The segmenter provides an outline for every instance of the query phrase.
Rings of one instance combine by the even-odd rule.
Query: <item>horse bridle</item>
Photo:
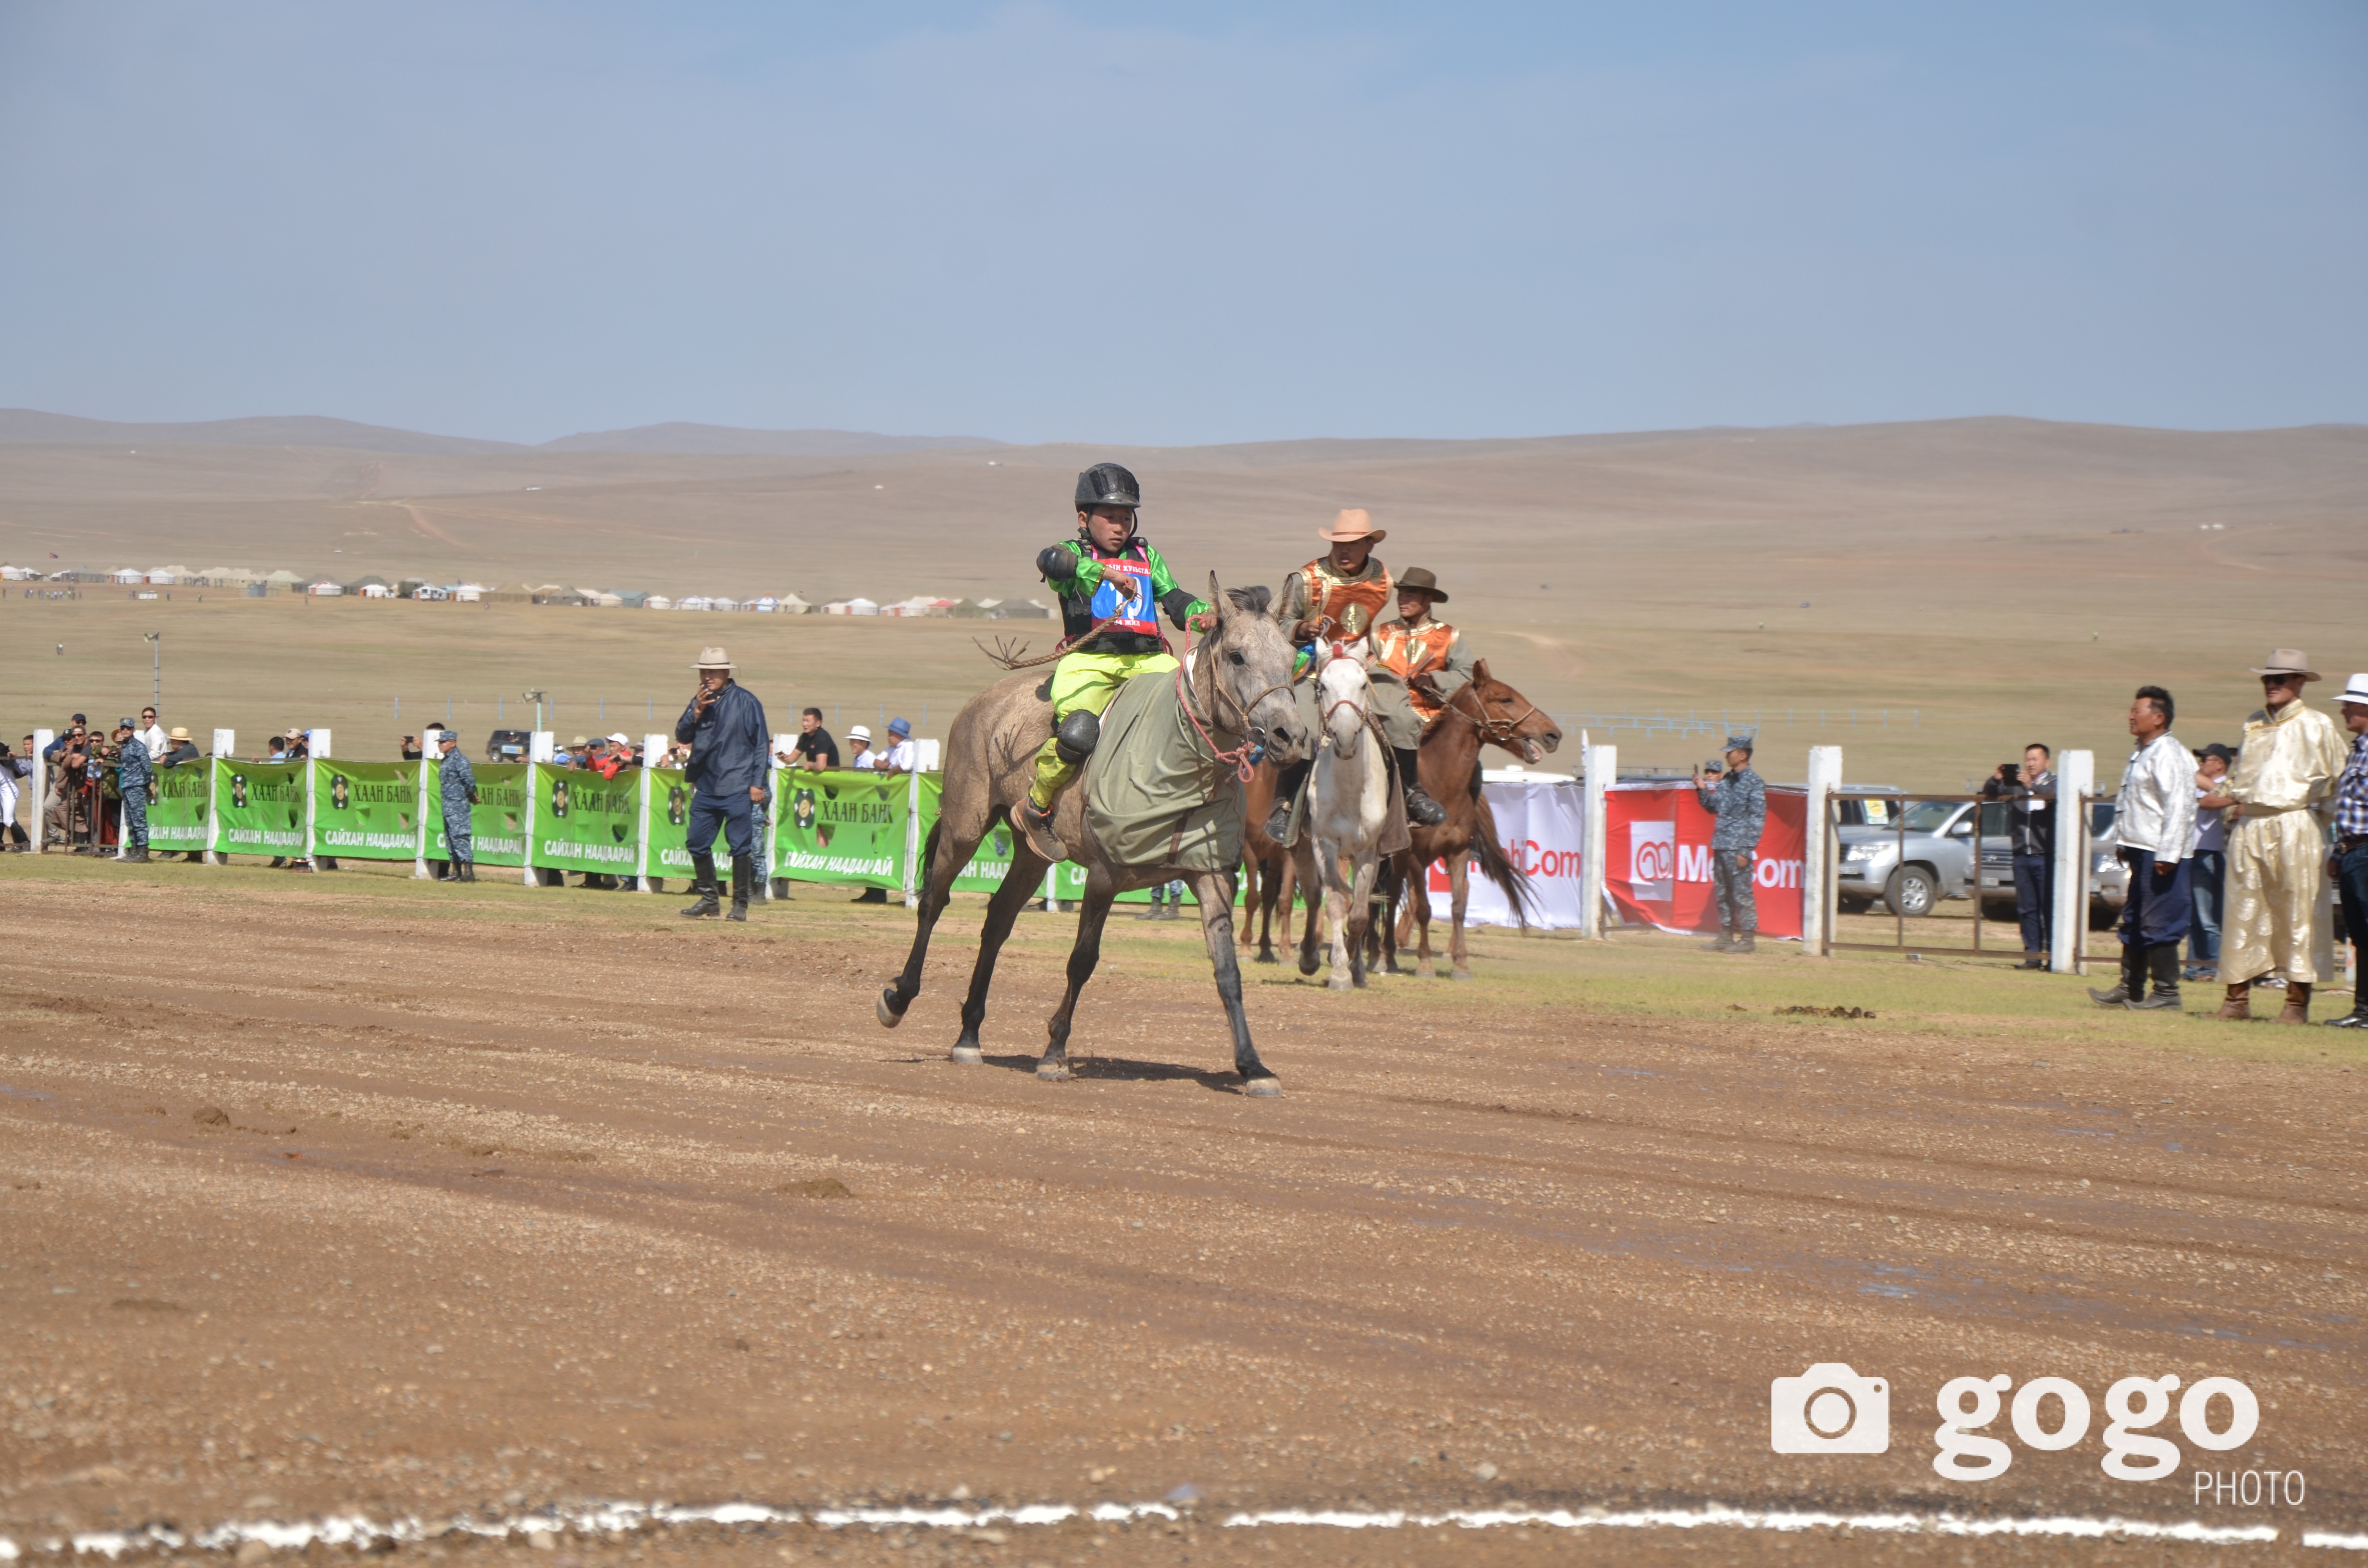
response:
[[[1256,772],[1248,756],[1255,728],[1250,710],[1277,691],[1289,695],[1289,684],[1270,684],[1245,704],[1226,688],[1212,665],[1208,670],[1212,694],[1222,696],[1235,708],[1241,725],[1242,744],[1231,749],[1219,748],[1194,711],[1192,695],[1184,672],[1201,645],[1198,640],[1188,642],[1186,659],[1178,667],[1178,699],[1188,718],[1217,760],[1233,765],[1241,782],[1247,783]],[[1212,723],[1216,722],[1212,705]]]
[[[1527,698],[1520,699],[1527,705],[1521,713],[1502,721],[1486,718],[1481,698],[1474,696],[1474,703],[1483,706],[1485,716],[1475,717],[1457,708],[1455,699],[1450,699],[1441,710],[1474,724],[1483,743],[1512,749],[1514,742],[1523,740],[1517,728],[1530,717],[1542,711]],[[1476,688],[1468,682],[1457,694],[1457,698]]]

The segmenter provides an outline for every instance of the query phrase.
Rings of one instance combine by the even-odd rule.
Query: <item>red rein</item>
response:
[[[1198,645],[1196,638],[1188,631],[1188,645],[1185,660],[1178,665],[1176,681],[1179,704],[1197,733],[1216,761],[1232,766],[1239,781],[1247,785],[1255,777],[1256,767],[1251,759],[1252,743],[1247,738],[1237,746],[1230,750],[1220,749],[1194,712],[1185,684],[1185,672]]]

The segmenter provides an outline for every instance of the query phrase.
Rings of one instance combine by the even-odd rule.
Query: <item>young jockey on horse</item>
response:
[[[1161,553],[1133,532],[1140,494],[1136,478],[1120,464],[1099,463],[1078,475],[1076,494],[1078,538],[1043,549],[1036,560],[1041,574],[1060,598],[1064,624],[1064,651],[1050,679],[1055,733],[1039,748],[1029,798],[1013,805],[1009,819],[1037,854],[1056,863],[1068,856],[1052,826],[1051,807],[1057,792],[1073,779],[1099,741],[1099,717],[1122,685],[1135,675],[1178,669],[1156,623],[1163,608],[1177,628],[1205,631],[1215,622],[1212,606],[1178,586]]]
[[[1387,533],[1373,528],[1365,509],[1341,510],[1332,528],[1317,530],[1331,550],[1292,574],[1285,585],[1279,614],[1292,642],[1305,651],[1301,672],[1312,669],[1315,652],[1324,642],[1337,642],[1352,654],[1373,651],[1372,629],[1391,597],[1393,583],[1386,566],[1370,551]],[[1394,755],[1409,822],[1432,827],[1445,821],[1445,811],[1420,788],[1415,761],[1424,727],[1409,702],[1407,688],[1392,670],[1372,668],[1372,710]],[[1266,826],[1269,837],[1285,843],[1291,810],[1312,767],[1312,756],[1285,767],[1278,782],[1275,809]],[[1311,736],[1321,734],[1321,721],[1315,711],[1315,679],[1301,678],[1299,691],[1303,722]]]
[[[1378,662],[1406,686],[1410,702],[1426,732],[1446,702],[1472,678],[1458,629],[1431,616],[1432,606],[1447,602],[1449,596],[1438,587],[1434,574],[1425,568],[1411,569],[1396,581],[1396,597],[1400,619],[1379,627],[1373,636]],[[1429,687],[1416,684],[1423,676],[1431,677]]]

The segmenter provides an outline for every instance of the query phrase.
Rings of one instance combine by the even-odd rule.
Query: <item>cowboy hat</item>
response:
[[[174,741],[188,741],[191,739],[190,732],[185,727],[176,726],[168,732],[168,739]]]
[[[2279,648],[2272,651],[2266,667],[2254,668],[2251,672],[2258,676],[2300,675],[2306,681],[2321,679],[2318,672],[2309,669],[2307,656],[2303,651],[2292,648]]]
[[[2345,689],[2335,696],[2334,700],[2340,704],[2354,704],[2368,705],[2368,673],[2355,673],[2350,678]]]
[[[1374,528],[1368,512],[1361,508],[1346,508],[1338,513],[1331,528],[1319,528],[1317,537],[1328,542],[1336,543],[1363,540],[1377,543],[1386,538],[1386,530]]]
[[[1435,603],[1447,603],[1450,596],[1437,587],[1435,575],[1428,569],[1417,567],[1408,570],[1396,579],[1397,591],[1418,590],[1428,594]]]
[[[698,672],[712,669],[733,670],[734,666],[725,650],[719,646],[710,646],[701,650],[694,667]]]
[[[873,738],[868,725],[857,724],[849,729],[848,735],[848,741],[860,740],[870,743]]]

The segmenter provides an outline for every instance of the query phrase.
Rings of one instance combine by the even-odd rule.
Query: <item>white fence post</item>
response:
[[[439,728],[431,724],[422,731],[421,758],[417,764],[416,806],[418,848],[415,860],[415,880],[429,879],[428,850],[432,841],[430,824],[428,778],[438,745]]]
[[[2085,942],[2089,898],[2089,842],[2087,796],[2094,789],[2094,754],[2082,750],[2062,752],[2057,760],[2054,899],[2050,932],[2050,971],[2058,973],[2085,973]]]
[[[317,763],[331,756],[332,734],[330,730],[323,728],[305,731],[307,750],[305,844],[307,866],[317,872],[321,857],[317,852],[314,798],[316,781]]]
[[[55,732],[41,728],[34,733],[34,770],[31,776],[33,801],[28,835],[32,854],[41,854],[45,846],[46,810],[50,774],[46,752],[55,740]]]
[[[1829,853],[1830,799],[1843,779],[1842,747],[1812,745],[1808,750],[1802,892],[1802,937],[1804,953],[1823,955],[1831,935],[1831,923],[1836,906],[1833,866]]]
[[[919,825],[920,773],[917,769],[908,775],[908,809],[903,869],[903,888],[905,908],[916,908],[919,901],[916,887],[916,868],[921,839]]]
[[[220,848],[219,790],[220,765],[234,759],[236,742],[234,730],[218,728],[212,732],[211,750],[208,759],[208,822],[204,864],[226,865],[226,857]]]
[[[655,786],[652,775],[663,758],[671,738],[658,733],[644,734],[643,744],[643,766],[641,771],[641,840],[638,851],[637,887],[643,892],[653,892],[649,862],[652,828],[651,810]]]
[[[541,765],[539,759],[529,762],[524,777],[525,790],[525,806],[522,818],[523,827],[522,883],[529,888],[540,887],[540,874],[534,864],[535,839],[538,829],[538,798],[541,787]],[[537,732],[529,744],[538,750],[547,743],[548,735]]]
[[[1606,790],[1617,774],[1617,745],[1589,744],[1583,732],[1583,804],[1581,854],[1581,903],[1579,934],[1583,939],[1600,939],[1604,934],[1608,843]]]

